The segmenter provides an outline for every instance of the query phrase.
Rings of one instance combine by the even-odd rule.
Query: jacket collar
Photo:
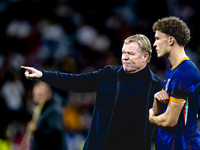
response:
[[[147,66],[147,68],[150,75],[150,78],[152,81],[155,81],[155,82],[161,82],[159,81],[159,77],[156,75],[150,70],[149,66]],[[121,74],[122,71],[123,70],[123,65],[118,66],[117,68],[114,69],[114,73],[118,73]],[[148,65],[148,64],[147,64]]]

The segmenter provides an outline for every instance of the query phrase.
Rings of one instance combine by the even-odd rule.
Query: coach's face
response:
[[[141,70],[146,67],[147,63],[148,54],[146,52],[145,54],[141,52],[140,45],[136,42],[130,42],[132,43],[125,44],[123,45],[122,52],[122,62],[124,71],[128,73],[135,73]]]

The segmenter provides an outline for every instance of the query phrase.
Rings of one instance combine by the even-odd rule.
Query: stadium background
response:
[[[32,99],[32,87],[36,81],[29,81],[24,76],[24,71],[19,67],[22,65],[31,66],[38,69],[55,70],[64,72],[77,73],[92,71],[102,68],[106,65],[121,65],[121,48],[126,37],[139,33],[144,34],[151,40],[152,46],[154,41],[154,34],[152,30],[152,24],[159,18],[172,15],[177,16],[184,20],[190,26],[192,39],[185,48],[187,54],[194,63],[200,68],[200,20],[199,22],[200,15],[199,2],[194,0],[120,0],[116,1],[100,0],[5,0],[1,0],[0,3],[0,120],[0,149],[4,150],[11,145],[11,150],[17,150],[21,140],[25,131],[26,124],[31,118],[34,106]],[[54,98],[60,101],[64,107],[64,117],[66,132],[66,139],[69,150],[80,150],[83,144],[90,124],[92,111],[95,98],[95,93],[87,93],[83,94],[64,91],[54,88]],[[158,59],[153,47],[152,59],[150,64],[151,70],[163,79],[169,63],[167,59]],[[5,149],[1,148],[4,144]]]

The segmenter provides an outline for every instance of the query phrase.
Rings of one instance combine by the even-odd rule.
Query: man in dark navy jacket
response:
[[[86,141],[84,146],[84,150],[127,150],[131,149],[138,150],[150,150],[151,144],[152,125],[149,123],[148,116],[148,111],[152,106],[155,93],[161,90],[163,84],[162,80],[149,70],[148,63],[150,62],[152,49],[151,48],[151,44],[149,40],[146,36],[140,34],[136,34],[125,39],[122,51],[122,66],[106,66],[102,69],[89,73],[74,74],[48,71],[41,71],[34,68],[21,66],[21,68],[26,69],[25,76],[29,79],[37,78],[53,86],[66,90],[77,92],[97,92],[96,100],[93,112],[93,116],[91,126],[88,133]]]

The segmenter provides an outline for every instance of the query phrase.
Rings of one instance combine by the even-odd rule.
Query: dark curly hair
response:
[[[177,17],[171,16],[170,17],[166,17],[161,19],[157,19],[159,20],[153,24],[153,31],[159,31],[174,37],[179,45],[181,46],[185,46],[189,41],[191,37],[190,34],[190,30],[184,21]]]

